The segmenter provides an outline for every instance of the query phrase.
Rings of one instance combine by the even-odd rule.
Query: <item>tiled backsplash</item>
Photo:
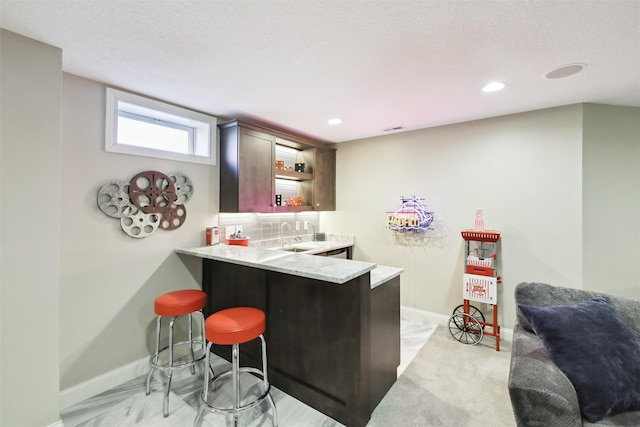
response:
[[[260,213],[239,213],[235,214],[225,213],[219,213],[219,225],[221,233],[221,241],[224,241],[229,234],[225,231],[227,227],[242,226],[242,235],[250,237],[252,242],[273,239],[280,239],[282,231],[285,238],[304,236],[310,236],[314,233],[321,232],[318,212],[300,212],[295,213],[262,214]],[[305,222],[308,226],[305,230]],[[288,224],[283,226],[284,223]]]

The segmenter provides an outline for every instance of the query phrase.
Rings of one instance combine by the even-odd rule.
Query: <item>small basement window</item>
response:
[[[206,164],[215,165],[216,142],[217,136],[216,127],[217,121],[215,117],[111,88],[107,88],[106,97],[106,117],[105,150],[111,152]]]

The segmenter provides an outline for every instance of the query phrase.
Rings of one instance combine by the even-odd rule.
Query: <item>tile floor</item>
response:
[[[170,426],[181,427],[192,426],[199,406],[199,395],[202,388],[203,364],[197,366],[195,381],[188,368],[174,372],[169,400],[170,416],[164,419],[162,412],[163,393],[162,388],[162,374],[154,374],[151,384],[151,393],[147,397],[144,391],[146,376],[136,378],[105,392],[63,410],[61,417],[65,427],[113,426],[143,426],[147,427]],[[341,424],[272,386],[271,393],[276,405],[279,427],[341,427]],[[424,344],[434,330],[436,325],[426,325],[418,321],[402,319],[401,324],[401,364],[398,369],[398,377]],[[240,425],[251,427],[272,426],[272,412],[266,400],[256,408],[241,415]],[[233,425],[231,418],[221,415],[207,412],[199,425],[203,427],[220,427]],[[223,359],[216,357],[211,363],[216,373],[229,369],[231,365]]]

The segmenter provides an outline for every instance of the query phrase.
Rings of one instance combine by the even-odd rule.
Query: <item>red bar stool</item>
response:
[[[202,311],[206,304],[206,293],[200,290],[190,289],[170,292],[157,297],[154,301],[154,310],[157,315],[156,341],[155,352],[150,358],[150,371],[146,380],[145,394],[149,396],[152,374],[156,368],[168,374],[164,392],[163,411],[164,418],[169,415],[169,395],[173,370],[191,367],[191,373],[195,375],[195,364],[205,357],[204,320],[204,315]],[[188,316],[188,340],[174,343],[174,327],[176,319],[181,316]],[[160,349],[161,324],[164,317],[170,318],[169,325],[169,346]],[[193,340],[193,314],[200,314],[200,327],[203,337],[199,340]],[[197,356],[193,346],[199,344],[200,349]],[[182,354],[177,350],[186,347],[186,354]],[[164,357],[167,353],[169,357]]]
[[[211,347],[214,343],[220,345],[232,345],[232,369],[217,375],[210,379],[208,370],[205,370],[204,379],[204,388],[200,396],[200,406],[194,422],[194,427],[198,427],[200,421],[205,411],[215,412],[233,415],[234,427],[238,427],[238,416],[240,412],[253,408],[264,400],[268,400],[273,409],[272,426],[277,427],[277,415],[275,403],[270,394],[270,387],[267,374],[267,365],[266,342],[263,335],[266,323],[264,312],[256,308],[248,307],[237,307],[222,310],[210,315],[205,322],[205,332],[208,343],[206,353],[206,362],[208,366],[211,352]],[[262,348],[262,370],[251,367],[240,367],[239,358],[239,344],[248,342],[260,337]],[[252,389],[259,388],[257,396],[241,396],[240,383],[240,375],[243,371],[262,377],[262,387],[258,387],[260,383],[250,385]],[[217,385],[222,378],[232,375],[232,403],[223,407],[214,402],[217,396],[222,394]],[[211,385],[213,390],[209,391]]]

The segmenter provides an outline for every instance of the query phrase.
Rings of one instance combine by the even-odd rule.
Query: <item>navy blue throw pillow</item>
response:
[[[594,423],[610,415],[623,412],[640,410],[640,344],[627,324],[604,299],[596,298],[580,304],[545,307],[537,307],[519,304],[518,308],[532,326],[533,330],[541,340],[551,359],[567,376],[576,390],[582,415],[590,422]]]

